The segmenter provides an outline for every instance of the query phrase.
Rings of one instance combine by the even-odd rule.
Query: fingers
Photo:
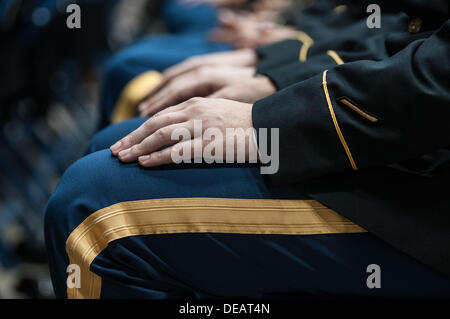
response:
[[[139,159],[140,157],[149,155],[162,149],[163,147],[175,144],[179,141],[181,130],[188,131],[191,135],[194,129],[192,122],[186,122],[184,123],[174,124],[159,129],[152,134],[146,138],[140,143],[126,150],[119,153],[119,159],[123,162],[133,162]]]
[[[141,143],[146,137],[152,134],[159,129],[166,126],[170,125],[184,122],[186,118],[185,118],[183,113],[179,112],[174,114],[165,114],[165,115],[152,118],[147,121],[136,130],[120,140],[110,148],[111,152],[114,156],[119,156],[120,153],[125,151],[137,144]]]
[[[185,77],[181,77],[170,84],[155,95],[155,96],[141,104],[140,109],[140,115],[143,117],[151,116],[160,111],[172,105],[185,101],[190,98],[196,96],[204,96],[209,94],[211,90],[211,83],[203,78],[199,79],[193,75],[186,75]]]
[[[141,117],[153,115],[151,113],[155,113],[160,110],[159,107],[160,104],[169,101],[175,100],[177,97],[174,91],[172,94],[173,87],[177,87],[177,83],[183,83],[183,78],[181,82],[176,80],[171,81],[160,84],[144,101],[140,103],[138,107]]]
[[[215,53],[204,55],[194,56],[170,68],[163,72],[163,79],[159,85],[149,93],[146,100],[151,99],[155,100],[155,96],[164,88],[170,84],[174,79],[188,72],[195,70],[200,67],[210,65],[225,65],[246,66],[255,65],[257,61],[257,55],[254,50],[237,50],[239,51]],[[142,109],[146,108],[143,104],[141,108]],[[234,38],[229,41],[234,41]]]
[[[146,99],[147,100],[152,98],[164,88],[171,83],[171,81],[177,77],[202,65],[200,58],[196,57],[192,57],[170,68],[163,72],[163,76],[162,80],[157,87],[154,88],[148,95]],[[138,107],[141,108],[141,105]]]
[[[171,85],[170,85],[163,88],[157,93],[153,96],[140,104],[139,107],[140,116],[145,117],[150,116],[158,112],[168,106],[177,104],[182,97],[188,89],[182,84],[178,88],[176,83]]]
[[[189,140],[180,142],[174,145],[163,150],[139,157],[139,164],[144,167],[154,167],[169,164],[174,162],[174,160],[183,161],[191,159],[194,153],[194,148],[197,143],[202,143],[201,138],[196,140]]]
[[[186,101],[177,105],[172,106],[164,109],[153,115],[153,118],[167,114],[172,113],[178,112],[184,110],[191,102],[187,101]]]
[[[202,65],[202,61],[201,56],[195,57],[197,56],[195,56],[185,60],[185,61],[174,66],[169,68],[163,72],[163,76],[165,80],[165,81],[169,81],[178,76],[192,70],[201,65]]]

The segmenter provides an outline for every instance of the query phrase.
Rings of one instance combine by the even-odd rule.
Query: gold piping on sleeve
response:
[[[378,122],[378,119],[368,114],[359,108],[349,101],[345,99],[340,99],[340,102],[351,109],[356,112],[363,117],[372,122]]]
[[[95,212],[80,224],[70,235],[66,243],[66,250],[71,264],[77,264],[81,269],[81,288],[67,288],[67,296],[72,299],[91,299],[100,298],[102,281],[99,276],[90,271],[91,264],[94,260],[112,241],[127,237],[143,235],[162,234],[197,233],[261,234],[301,235],[350,233],[363,233],[365,230],[337,213],[314,200],[278,200],[244,199],[190,198],[179,199],[159,199],[120,203]]]
[[[323,87],[326,99],[331,116],[337,133],[343,147],[345,151],[350,162],[351,166],[353,170],[357,170],[358,169],[352,155],[350,150],[344,137],[340,128],[334,111],[329,94],[326,79],[328,77],[326,77],[328,70],[323,71]]]
[[[344,64],[344,62],[338,54],[333,50],[328,50],[327,53],[336,63],[336,64],[340,65]]]
[[[314,44],[314,42],[312,38],[308,36],[305,32],[301,31],[297,31],[296,34],[295,39],[303,43],[299,53],[299,61],[304,62],[307,60],[307,56],[309,48]]]
[[[140,102],[144,99],[151,89],[156,87],[161,82],[162,76],[158,71],[149,71],[139,75],[130,81],[122,91],[120,96],[114,108],[111,118],[111,123],[118,123],[135,117],[136,112],[136,108]]]

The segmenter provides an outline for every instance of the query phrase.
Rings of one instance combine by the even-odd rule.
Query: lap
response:
[[[324,215],[316,210],[308,211],[308,206],[291,207],[291,200],[310,202],[295,186],[276,187],[266,182],[255,167],[205,167],[170,166],[153,169],[141,169],[138,164],[123,164],[111,156],[107,147],[142,123],[143,119],[135,119],[106,129],[95,137],[96,145],[91,147],[93,152],[74,164],[65,174],[49,204],[46,217],[46,235],[54,274],[59,273],[60,292],[64,289],[65,269],[69,260],[56,256],[67,253],[64,245],[75,229],[106,208],[107,214],[116,216],[123,214],[117,223],[95,224],[89,226],[92,233],[87,234],[100,242],[109,236],[113,236],[89,265],[91,271],[102,279],[101,297],[110,298],[127,296],[147,298],[212,297],[232,296],[241,297],[376,296],[390,297],[443,296],[449,293],[449,281],[431,270],[366,232],[334,232],[310,231],[288,234],[284,231],[295,224],[289,217],[309,216],[301,226],[310,229],[330,222],[329,211]],[[369,289],[366,284],[367,268],[371,264],[380,265],[382,273],[382,289]],[[130,226],[137,228],[124,236],[114,236],[113,230]],[[194,204],[185,205],[181,199],[197,199]],[[259,216],[271,216],[271,221],[261,221]],[[268,231],[280,224],[280,232]],[[239,198],[245,202],[228,202]],[[103,215],[95,219],[106,221]],[[266,200],[282,200],[275,203]],[[160,204],[162,199],[170,200]]]
[[[98,151],[107,149],[119,140],[138,128],[141,125],[149,118],[135,118],[113,125],[109,126],[105,128],[96,134],[92,139],[87,148],[87,155]]]

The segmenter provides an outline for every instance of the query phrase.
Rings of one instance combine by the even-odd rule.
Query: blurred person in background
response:
[[[115,123],[134,116],[136,112],[137,105],[161,79],[160,72],[192,56],[215,52],[229,51],[234,48],[245,48],[258,46],[275,42],[293,35],[294,28],[280,26],[273,22],[281,11],[289,5],[290,1],[259,1],[237,0],[233,1],[167,0],[160,3],[160,13],[167,26],[169,33],[157,35],[153,34],[142,38],[109,59],[105,65],[102,77],[101,110],[102,110],[101,127],[111,122]],[[253,57],[244,49],[242,55],[243,64],[253,64]],[[230,10],[238,10],[243,14]]]
[[[0,152],[0,298],[48,298],[53,296],[49,275],[42,230],[45,206],[59,179],[66,168],[82,155],[88,142],[95,130],[98,111],[96,103],[96,68],[110,52],[111,28],[110,17],[120,1],[116,0],[36,0],[32,1],[12,0],[1,0],[0,5],[0,58],[2,62],[2,71],[0,75],[0,142],[2,146]],[[67,7],[75,2],[82,8],[81,29],[69,29],[67,25],[68,16]],[[127,1],[130,8],[136,5],[137,1]]]

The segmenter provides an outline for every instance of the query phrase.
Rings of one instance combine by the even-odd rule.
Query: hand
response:
[[[163,77],[160,84],[148,93],[146,100],[156,94],[171,81],[182,74],[193,71],[201,67],[210,66],[225,66],[225,65],[238,67],[242,67],[249,66],[247,67],[255,66],[258,60],[256,52],[250,49],[244,49],[228,52],[223,52],[194,56],[170,68],[163,72]]]
[[[253,12],[266,14],[264,13],[269,12],[274,12],[278,13],[284,10],[288,9],[294,5],[294,1],[292,0],[259,0],[252,3],[251,8]]]
[[[193,97],[203,97],[208,96],[226,86],[243,80],[252,78],[255,72],[253,67],[214,66],[213,66],[204,66],[183,74],[171,80],[139,105],[140,116],[144,117],[151,116],[168,107],[185,101]]]
[[[276,92],[276,88],[272,81],[268,77],[264,76],[259,76],[229,85],[221,89],[208,97],[213,98],[220,98],[232,100],[241,102],[254,104],[255,102],[268,96]]]
[[[161,86],[165,85],[167,82],[180,75],[187,72],[203,66],[223,65],[234,66],[255,66],[258,61],[257,53],[251,49],[243,49],[229,52],[222,52],[203,55],[193,56],[178,64],[168,69],[163,72],[163,79]]]
[[[235,146],[235,137],[227,136],[227,128],[242,129],[247,132],[253,128],[252,115],[252,105],[228,100],[220,99],[193,98],[178,105],[168,108],[151,118],[136,130],[112,146],[111,151],[114,156],[118,156],[119,160],[126,163],[138,160],[139,164],[144,167],[152,167],[172,163],[174,154],[182,155],[183,159],[194,158],[195,154],[194,148],[200,146],[202,150],[211,143],[215,145],[222,145],[223,153],[218,155],[227,160],[227,150],[245,149],[245,161],[256,157],[256,146],[252,137],[238,138]],[[183,129],[190,133],[191,138],[183,141],[178,137],[174,140],[172,135]],[[208,129],[219,130],[223,138],[216,136],[213,141],[203,134]],[[199,132],[194,131],[194,121],[201,121],[202,125],[201,137],[195,135]],[[239,152],[233,151],[235,158]],[[185,149],[190,151],[185,153]]]
[[[219,7],[238,7],[242,6],[246,4],[246,0],[182,0],[184,3],[196,5],[203,4],[208,4]]]
[[[258,16],[254,14],[238,14],[228,10],[221,10],[220,19],[221,27],[213,31],[210,36],[211,40],[230,44],[237,48],[254,48],[273,43],[292,37],[296,34],[295,30],[289,27],[279,25],[273,22],[269,22],[265,19],[263,20]]]

